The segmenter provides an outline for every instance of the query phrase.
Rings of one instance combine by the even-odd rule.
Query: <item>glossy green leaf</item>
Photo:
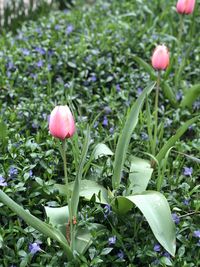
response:
[[[117,199],[119,212],[124,212],[125,207],[127,211],[131,209],[131,205],[135,204],[138,207],[145,217],[151,228],[154,235],[160,244],[173,256],[175,255],[176,246],[175,237],[175,226],[173,222],[169,205],[165,197],[161,193],[154,191],[146,191],[141,194],[133,195],[134,196],[118,197]]]
[[[187,130],[189,126],[196,122],[200,117],[200,116],[197,116],[187,121],[177,130],[176,134],[171,137],[164,145],[156,156],[156,158],[160,163],[163,158],[164,158],[167,152],[176,142]]]
[[[80,196],[85,198],[86,200],[90,200],[95,194],[96,202],[104,204],[107,204],[108,202],[108,193],[106,188],[105,190],[105,188],[94,181],[84,179],[80,181],[80,193],[79,191]],[[60,194],[66,196],[66,185],[57,184],[54,186],[58,189]],[[69,185],[70,190],[72,190],[74,182],[71,182]]]
[[[0,139],[3,140],[6,138],[7,134],[7,126],[2,120],[0,123]]]
[[[102,143],[98,144],[97,144],[94,150],[94,159],[98,159],[99,157],[106,156],[112,156],[113,154],[113,153],[109,148],[108,146]]]
[[[167,82],[161,82],[161,90],[166,98],[168,99],[170,103],[173,107],[177,107],[178,106],[178,102],[177,101],[174,93],[172,89]]]
[[[155,83],[149,85],[149,86],[144,89],[142,93],[137,100],[136,100],[127,116],[125,124],[121,132],[117,145],[115,154],[114,165],[114,173],[112,179],[112,183],[113,189],[117,189],[119,187],[121,180],[121,175],[123,168],[126,155],[128,148],[129,143],[133,132],[137,124],[140,111],[141,111],[146,95],[150,94],[150,93],[153,89],[155,85]]]
[[[49,223],[56,227],[58,229],[62,232],[65,237],[66,235],[66,228],[69,218],[69,213],[68,206],[58,207],[51,207],[45,206],[45,211],[47,216],[49,220]]]
[[[194,102],[200,95],[200,84],[196,84],[186,91],[186,92],[183,99],[182,100],[180,105],[184,108],[184,107],[188,107],[191,108]]]
[[[130,172],[129,177],[130,185],[128,190],[129,194],[133,194],[140,193],[146,190],[148,184],[152,174],[153,170],[149,161],[147,160],[142,159],[134,157],[132,161],[131,162]]]

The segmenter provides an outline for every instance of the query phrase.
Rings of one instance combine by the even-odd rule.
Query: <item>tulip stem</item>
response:
[[[160,73],[161,75],[160,71],[158,71],[157,82],[156,90],[155,103],[154,121],[155,122],[154,127],[154,136],[152,149],[152,153],[155,157],[156,153],[156,149],[157,137],[158,121],[158,101],[159,95],[160,79]]]
[[[64,168],[64,174],[65,182],[67,193],[67,202],[69,202],[69,190],[68,179],[67,170],[66,155],[66,140],[63,140],[62,145],[63,162]]]

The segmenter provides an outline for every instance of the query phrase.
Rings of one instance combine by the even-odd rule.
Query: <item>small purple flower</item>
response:
[[[142,93],[143,89],[139,87],[137,90],[136,96],[139,97]]]
[[[112,211],[111,210],[111,206],[107,204],[106,206],[105,204],[104,211],[104,217],[107,218],[107,217]]]
[[[5,180],[3,176],[1,174],[0,176],[0,186],[7,186],[7,182],[5,182]]]
[[[119,84],[117,84],[116,87],[116,91],[119,92],[120,92],[121,89]]]
[[[9,169],[8,176],[9,174],[9,178],[15,178],[18,173],[17,167],[16,169],[14,166],[11,166]]]
[[[111,113],[112,111],[110,107],[109,106],[105,106],[107,107],[104,107],[104,112],[107,114]]]
[[[29,177],[32,177],[33,175],[33,171],[31,169],[29,172]]]
[[[143,132],[141,132],[141,139],[145,141],[149,140],[149,137],[147,133]]]
[[[184,205],[187,206],[189,205],[190,199],[188,198],[189,199],[184,199],[183,202]]]
[[[46,53],[45,49],[44,49],[41,47],[36,47],[35,50],[36,51],[40,54],[43,55],[47,54]]]
[[[114,127],[112,126],[109,130],[110,134],[113,134],[114,132]]]
[[[39,251],[41,251],[41,249],[39,243],[35,242],[33,244],[32,242],[29,246],[29,249],[30,253],[34,255],[35,254]]]
[[[200,240],[200,230],[197,230],[193,232],[194,237],[199,238]]]
[[[190,178],[193,172],[193,168],[191,167],[184,167],[184,172],[182,173],[186,176],[190,176]]]
[[[74,29],[73,25],[68,25],[67,30],[66,28],[66,33],[69,34],[74,30]]]
[[[28,49],[24,48],[21,49],[21,50],[23,54],[23,55],[27,56],[30,55],[30,51]]]
[[[104,116],[104,118],[102,124],[104,127],[108,126],[108,121],[107,116]]]
[[[43,61],[41,60],[39,60],[36,65],[37,65],[37,67],[41,68],[43,65]]]
[[[97,80],[96,76],[95,75],[91,75],[93,76],[89,79],[93,82],[96,82]]]
[[[176,95],[176,100],[179,101],[183,98],[183,92],[180,90],[179,90]]]
[[[172,220],[176,223],[174,224],[179,224],[180,220],[179,216],[175,213],[172,213]]]
[[[116,242],[116,236],[113,236],[108,239],[108,244],[110,245],[114,245]]]
[[[160,252],[161,250],[161,246],[158,244],[156,244],[153,249],[155,252]]]
[[[10,61],[6,64],[7,71],[8,70],[14,70],[15,68],[14,63]]]
[[[121,249],[117,254],[117,257],[122,260],[124,257],[124,253]]]
[[[195,110],[199,110],[200,108],[200,100],[198,100],[194,102],[193,105],[193,109]]]
[[[58,25],[55,25],[54,29],[57,31],[58,30],[60,30],[60,25],[56,24]]]

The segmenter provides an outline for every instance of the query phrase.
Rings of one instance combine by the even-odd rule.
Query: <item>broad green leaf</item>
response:
[[[127,116],[126,121],[124,127],[121,132],[117,145],[115,154],[114,165],[114,173],[112,179],[112,183],[113,189],[117,189],[119,187],[121,180],[121,175],[123,168],[124,163],[129,144],[133,131],[137,125],[139,114],[142,108],[146,95],[150,94],[150,93],[153,89],[155,85],[155,83],[151,84],[144,89],[142,93],[137,100],[136,100]]]
[[[186,93],[182,101],[181,102],[181,107],[187,107],[191,108],[194,102],[200,95],[200,84],[196,84],[186,91]]]
[[[108,202],[108,193],[106,188],[105,190],[105,188],[94,181],[84,179],[86,180],[80,180],[80,193],[79,191],[80,196],[85,198],[86,200],[90,200],[95,194],[96,202],[104,204],[107,204]],[[56,184],[55,186],[59,191],[60,194],[66,196],[66,185]],[[74,182],[71,182],[69,185],[69,189],[72,190]]]
[[[156,80],[157,78],[156,74],[155,73],[155,72],[151,66],[142,59],[140,57],[133,55],[132,57],[134,61],[135,61],[143,68],[144,68],[145,71],[150,75],[151,79]]]
[[[94,159],[98,159],[99,157],[106,156],[112,156],[113,154],[113,153],[109,148],[108,146],[102,143],[98,144],[97,144],[94,150]]]
[[[200,116],[197,116],[187,121],[177,130],[176,134],[169,139],[164,145],[161,149],[159,153],[156,156],[156,160],[157,158],[158,162],[162,162],[161,161],[165,156],[167,152],[176,142],[181,136],[185,133],[189,126],[196,122],[200,117]]]
[[[69,213],[68,206],[58,207],[52,207],[44,206],[46,214],[49,219],[49,223],[56,227],[58,229],[62,232],[65,237],[66,235],[66,228],[69,218]]]
[[[150,226],[151,229],[154,235],[160,244],[173,256],[175,255],[176,246],[175,237],[175,226],[173,222],[169,205],[165,197],[161,193],[154,191],[146,191],[141,194],[131,196],[121,197],[117,198],[119,212],[124,212],[124,208],[128,207],[127,211],[131,209],[131,205],[135,204],[138,207],[145,217]]]
[[[14,201],[1,190],[0,191],[0,201],[10,208],[10,209],[23,219],[26,223],[43,234],[59,242],[62,247],[66,253],[68,260],[70,260],[73,258],[73,254],[68,244],[66,239],[60,231],[54,228],[50,225],[42,221],[24,209]]]
[[[142,159],[134,157],[131,163],[129,178],[130,182],[130,185],[128,190],[129,194],[133,194],[140,193],[146,190],[147,186],[152,174],[153,170],[149,161],[147,160]]]

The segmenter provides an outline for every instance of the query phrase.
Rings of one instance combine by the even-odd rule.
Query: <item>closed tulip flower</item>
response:
[[[181,14],[189,14],[193,13],[193,12],[195,5],[195,0],[179,0],[177,3],[176,8],[178,13]]]
[[[73,116],[68,106],[67,105],[65,106],[56,106],[51,113],[49,123],[49,130],[52,136],[53,135],[55,137],[60,139],[63,140],[66,138],[68,138],[72,137],[75,132],[75,124]]]
[[[164,45],[158,45],[155,49],[152,56],[151,60],[153,68],[157,70],[164,70],[168,67],[169,63],[169,53],[167,47]]]

